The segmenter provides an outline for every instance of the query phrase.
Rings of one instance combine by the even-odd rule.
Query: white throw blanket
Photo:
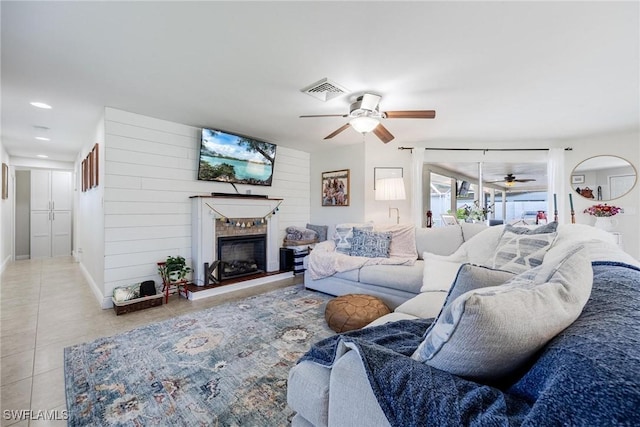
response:
[[[307,271],[312,279],[315,280],[330,276],[336,273],[343,272],[360,268],[364,266],[373,265],[413,265],[415,262],[415,258],[394,257],[384,258],[372,258],[346,255],[335,251],[335,242],[331,240],[327,240],[316,245],[309,257],[308,267]]]

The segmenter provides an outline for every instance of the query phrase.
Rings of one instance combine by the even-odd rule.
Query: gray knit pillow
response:
[[[327,240],[328,226],[324,225],[320,225],[306,224],[306,228],[315,231],[318,235],[318,241],[321,242]]]
[[[556,266],[544,265],[516,276],[505,284],[466,292],[444,307],[434,324],[428,331],[423,341],[411,357],[416,360],[453,374],[481,381],[494,381],[515,371],[557,334],[574,322],[580,314],[590,295],[593,279],[591,264],[586,249],[581,246],[574,249]]]
[[[444,305],[449,304],[461,295],[469,291],[482,288],[501,285],[513,278],[515,274],[507,271],[499,270],[472,264],[463,264],[460,268],[446,298]]]

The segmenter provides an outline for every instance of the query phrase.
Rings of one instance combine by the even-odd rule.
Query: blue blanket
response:
[[[522,426],[623,426],[640,425],[640,269],[620,263],[593,262],[594,280],[592,294],[580,317],[550,342],[521,374],[508,379],[502,384],[481,384],[458,377],[414,361],[409,357],[418,346],[431,320],[402,321],[334,336],[317,343],[301,360],[309,360],[328,366],[332,366],[341,342],[348,342],[360,355],[372,389],[391,426],[437,425],[442,426],[479,425]]]

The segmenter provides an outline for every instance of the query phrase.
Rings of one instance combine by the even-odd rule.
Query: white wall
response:
[[[104,172],[105,156],[105,125],[103,117],[96,124],[92,141],[88,140],[78,154],[75,164],[74,197],[73,252],[74,256],[79,263],[84,274],[91,288],[103,307],[109,307],[109,294],[104,293],[104,210],[103,203],[105,191],[105,176]],[[99,185],[82,193],[82,162],[93,147],[95,143],[99,143]]]
[[[100,188],[104,189],[104,275],[101,290],[105,307],[114,287],[150,279],[160,283],[156,263],[170,256],[182,255],[191,263],[191,209],[190,196],[208,194],[212,192],[235,192],[231,184],[197,181],[197,174],[200,128],[161,120],[106,107],[104,126],[104,153],[100,153],[104,163]],[[264,194],[285,200],[279,210],[280,239],[284,238],[284,229],[290,225],[305,225],[310,219],[309,153],[278,146],[276,156],[272,187],[236,185],[241,193],[251,190],[252,194]],[[91,215],[100,217],[100,200],[95,199],[91,203],[95,212]],[[92,251],[97,258],[101,251],[92,247]],[[93,224],[92,230],[102,230],[99,224]],[[84,258],[87,254],[87,248],[83,247]],[[92,273],[99,284],[97,273]],[[210,127],[217,127],[213,121]],[[259,139],[261,135],[252,135]]]
[[[311,189],[310,193],[311,223],[321,225],[328,225],[330,237],[332,232],[332,227],[339,223],[350,222],[363,222],[365,215],[365,202],[366,198],[365,185],[365,151],[362,144],[355,144],[342,147],[330,147],[326,150],[312,153],[310,175]],[[350,169],[349,200],[349,206],[322,206],[322,184],[321,180],[322,172],[335,171],[345,169]]]
[[[12,260],[13,256],[13,235],[12,231],[13,227],[13,209],[15,197],[14,190],[14,177],[13,170],[9,156],[0,140],[0,163],[5,163],[9,167],[8,182],[9,195],[8,199],[0,199],[0,273],[4,270],[8,262]]]
[[[567,141],[565,142],[574,149],[565,153],[565,166],[568,185],[565,203],[569,207],[568,194],[573,192],[574,207],[577,223],[594,225],[595,220],[593,216],[583,213],[584,209],[598,203],[604,203],[624,208],[624,213],[616,216],[618,223],[614,230],[622,233],[623,246],[626,251],[637,259],[640,259],[640,223],[638,215],[640,214],[640,184],[636,180],[636,185],[627,195],[611,201],[601,202],[577,196],[573,190],[569,178],[572,171],[579,163],[588,158],[598,155],[616,155],[629,161],[634,167],[637,173],[640,169],[640,135],[636,132],[629,133],[617,133],[599,136],[595,136]]]

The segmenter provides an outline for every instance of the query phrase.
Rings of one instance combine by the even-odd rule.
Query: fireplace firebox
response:
[[[266,234],[259,235],[225,236],[218,237],[217,242],[217,255],[219,263],[217,277],[219,281],[230,279],[253,274],[264,273],[266,270]]]

